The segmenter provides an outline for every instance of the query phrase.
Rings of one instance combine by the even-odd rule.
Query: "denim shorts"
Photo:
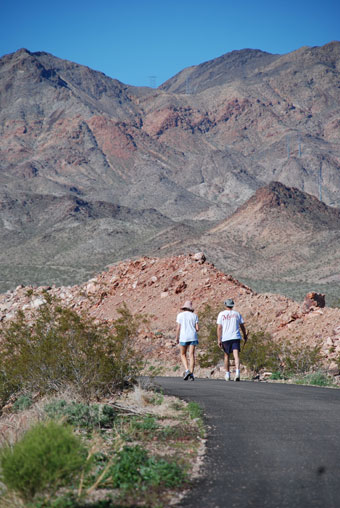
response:
[[[182,346],[191,346],[189,345],[197,346],[198,344],[198,340],[192,340],[194,341],[185,342],[181,341],[178,343]]]

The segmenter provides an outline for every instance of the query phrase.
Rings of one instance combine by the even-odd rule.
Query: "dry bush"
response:
[[[33,321],[29,320],[21,310],[15,319],[0,329],[0,402],[2,406],[13,393],[22,392],[30,393],[37,392],[41,394],[58,392],[71,385],[86,399],[107,395],[134,379],[142,367],[141,362],[134,353],[133,344],[138,327],[142,319],[142,316],[133,316],[125,305],[119,311],[120,317],[113,322],[111,326],[94,322],[89,317],[79,315],[71,309],[63,307],[49,300],[40,307]]]
[[[320,354],[320,346],[297,345],[287,340],[282,340],[279,342],[274,342],[270,334],[261,331],[259,332],[253,332],[249,333],[249,339],[246,345],[241,352],[241,362],[252,371],[256,373],[260,372],[263,368],[277,373],[283,377],[291,377],[292,375],[301,374],[320,368],[321,355]]]

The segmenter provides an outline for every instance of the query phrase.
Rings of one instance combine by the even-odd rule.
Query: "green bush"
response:
[[[202,417],[203,412],[201,406],[197,403],[192,401],[187,404],[186,408],[185,408],[189,415],[191,419],[200,418]]]
[[[115,464],[110,469],[110,473],[113,483],[113,487],[127,489],[132,488],[136,488],[141,484],[142,480],[141,467],[148,465],[148,455],[146,450],[137,445],[132,447],[125,446],[118,454]]]
[[[332,379],[323,372],[319,371],[318,372],[310,373],[299,379],[296,379],[295,382],[297,384],[307,385],[322,386],[330,386],[334,385],[334,383]]]
[[[33,500],[36,494],[42,494],[46,492],[54,492],[61,486],[67,484],[79,475],[86,462],[87,452],[78,437],[74,435],[70,427],[66,427],[51,421],[47,423],[38,424],[30,429],[21,440],[16,443],[13,448],[7,447],[1,450],[0,458],[2,470],[2,481],[8,488],[17,492],[27,501]]]
[[[142,420],[135,419],[133,423],[133,426],[138,430],[154,431],[158,428],[158,424],[155,417],[151,416],[146,416],[141,419]]]
[[[61,307],[48,299],[47,303],[40,307],[33,322],[31,324],[22,311],[18,313],[16,319],[4,325],[0,331],[0,341],[2,345],[0,356],[0,403],[4,403],[11,394],[18,391],[37,392],[44,393],[57,391],[66,386],[72,385],[84,397],[89,399],[93,396],[103,396],[131,381],[139,373],[142,366],[132,349],[136,332],[141,320],[141,316],[132,316],[126,305],[119,309],[120,317],[113,322],[111,326],[95,323],[89,318],[79,315],[71,309]]]
[[[123,438],[128,441],[132,441],[142,439],[144,440],[150,438],[154,437],[155,433],[159,427],[155,417],[149,416],[142,417],[134,416],[129,418],[128,422],[124,421],[123,429],[122,434]]]
[[[200,330],[199,335],[200,353],[198,359],[200,367],[204,368],[216,365],[222,359],[222,353],[217,342],[217,326],[216,322],[218,313],[221,309],[211,307],[209,304],[206,304],[203,310],[199,314],[199,322]]]
[[[113,483],[113,487],[125,490],[135,489],[139,488],[144,489],[150,486],[164,485],[166,487],[172,487],[181,483],[185,478],[185,474],[181,468],[176,463],[153,457],[149,457],[146,450],[137,445],[132,447],[125,446],[117,455],[115,462],[111,468],[109,473]]]
[[[104,404],[105,405],[93,404],[89,405],[81,403],[72,402],[68,403],[64,400],[57,400],[45,405],[44,410],[49,417],[53,419],[57,419],[64,418],[67,423],[76,427],[91,429],[95,427],[104,428],[112,428],[116,414],[115,410],[111,406]]]
[[[18,399],[14,402],[13,406],[13,410],[16,412],[17,412],[28,409],[32,406],[33,402],[32,397],[29,395],[22,395],[18,397]]]
[[[165,487],[173,487],[177,486],[184,481],[185,475],[182,469],[179,465],[174,462],[170,462],[162,458],[157,458],[152,456],[148,460],[148,464],[142,468],[142,472],[143,482],[155,486],[163,485]]]
[[[310,346],[306,345],[300,346],[293,345],[290,341],[281,341],[279,344],[273,341],[269,333],[261,332],[253,332],[249,333],[249,339],[242,351],[240,357],[241,363],[257,374],[263,369],[273,371],[278,378],[290,377],[295,374],[302,374],[319,367],[321,358],[320,353],[320,346]]]
[[[270,334],[261,331],[259,332],[250,332],[248,335],[248,340],[246,344],[242,349],[240,356],[240,360],[242,364],[255,373],[259,373],[262,368],[278,371],[280,370],[280,361],[277,346],[272,341]]]
[[[187,425],[187,422],[185,422],[181,425],[174,426],[168,425],[160,428],[157,434],[158,440],[163,441],[178,440],[182,442],[186,440],[190,441],[193,435],[193,431],[191,427]]]
[[[279,380],[284,379],[284,376],[279,372],[273,372],[270,377],[269,379],[274,380]]]
[[[306,345],[298,346],[293,346],[288,340],[280,344],[279,352],[281,360],[281,369],[285,375],[290,376],[297,374],[303,374],[320,367],[321,357],[320,352],[322,347],[318,346],[310,346]]]

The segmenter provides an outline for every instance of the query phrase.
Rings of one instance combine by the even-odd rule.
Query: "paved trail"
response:
[[[208,438],[207,455],[202,477],[196,483],[190,494],[180,505],[184,508],[316,508],[340,508],[340,390],[278,384],[246,382],[237,383],[220,380],[197,380],[193,382],[185,382],[179,378],[156,378],[156,383],[163,388],[164,392],[197,402],[204,408],[207,424],[210,428]]]

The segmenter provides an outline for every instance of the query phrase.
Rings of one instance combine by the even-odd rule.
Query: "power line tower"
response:
[[[156,88],[156,80],[157,76],[155,75],[150,75],[149,78],[149,84],[151,88]]]

